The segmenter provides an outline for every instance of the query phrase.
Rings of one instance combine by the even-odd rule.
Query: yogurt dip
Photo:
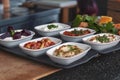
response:
[[[56,26],[57,26],[57,27],[49,29],[47,26],[41,28],[41,30],[46,31],[54,31],[63,29],[64,27],[60,25],[58,25],[52,24]]]

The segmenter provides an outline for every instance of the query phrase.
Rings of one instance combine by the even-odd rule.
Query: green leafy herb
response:
[[[84,34],[83,30],[79,30],[75,29],[71,32],[74,34],[79,35]]]
[[[113,22],[109,22],[104,24],[98,24],[98,20],[97,16],[81,15],[77,15],[75,19],[74,19],[72,23],[72,27],[79,27],[80,23],[83,22],[87,22],[88,24],[88,28],[93,29],[97,32],[95,33],[109,33],[118,34],[118,30],[114,27]]]
[[[69,47],[70,51],[72,51],[76,50],[75,46],[74,48],[73,45],[66,45]]]
[[[48,28],[49,29],[58,28],[58,26],[52,24],[47,26]]]
[[[97,36],[96,39],[97,40],[101,42],[101,43],[105,43],[109,42],[109,38],[105,35],[101,36]]]
[[[82,15],[77,15],[75,19],[74,19],[72,23],[72,27],[78,27],[79,26],[81,22],[86,22],[95,23],[97,19],[97,17],[95,16]]]
[[[106,33],[110,33],[117,34],[117,32],[118,32],[116,28],[114,27],[112,22],[111,22],[104,24],[100,25],[99,29],[101,30],[99,31]]]

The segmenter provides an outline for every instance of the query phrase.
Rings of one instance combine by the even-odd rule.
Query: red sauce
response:
[[[69,36],[80,36],[85,35],[91,33],[90,30],[77,30],[75,29],[71,31],[66,31],[62,34]]]

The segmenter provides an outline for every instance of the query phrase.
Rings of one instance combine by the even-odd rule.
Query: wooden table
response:
[[[108,6],[107,15],[112,17],[113,18],[113,22],[118,23],[120,23],[120,15],[119,17],[120,13],[120,0],[109,0],[108,2]]]
[[[49,66],[38,63],[24,58],[14,55],[11,53],[6,52],[4,51],[0,51],[0,80],[36,80],[40,78],[44,77],[48,75],[56,72],[60,70],[62,69],[60,69]]]

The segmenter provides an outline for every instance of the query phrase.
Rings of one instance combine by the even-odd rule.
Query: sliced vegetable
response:
[[[13,36],[13,39],[20,39],[22,35],[21,36],[21,32],[15,32]]]
[[[23,29],[21,32],[22,35],[27,36],[31,35],[31,32],[29,30]]]
[[[22,35],[23,36],[27,36],[31,35],[31,32],[28,30],[24,29],[21,31],[15,31],[13,27],[12,26],[8,26],[7,31],[8,32],[3,33],[0,37],[0,39],[4,39],[8,37],[12,37],[14,39],[12,40],[19,39],[20,39]]]

